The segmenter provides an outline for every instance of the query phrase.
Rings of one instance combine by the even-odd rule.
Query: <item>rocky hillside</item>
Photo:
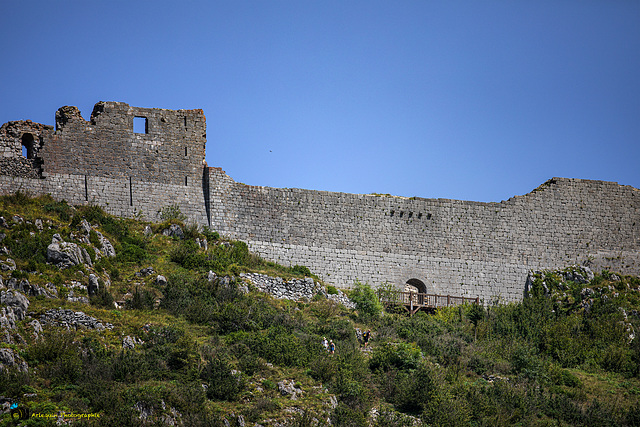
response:
[[[32,198],[19,193],[0,199],[0,425],[42,425],[72,423],[92,425],[333,426],[492,425],[638,425],[640,421],[640,344],[636,336],[640,323],[640,279],[576,267],[556,272],[532,272],[527,282],[528,297],[519,304],[454,307],[408,317],[401,307],[382,307],[368,284],[355,283],[348,295],[321,282],[304,266],[283,267],[263,260],[249,252],[245,244],[187,224],[175,206],[161,209],[162,223],[117,219],[94,206],[74,207],[47,197]],[[372,341],[365,348],[361,331],[371,330]],[[335,343],[334,355],[324,347],[323,337]]]

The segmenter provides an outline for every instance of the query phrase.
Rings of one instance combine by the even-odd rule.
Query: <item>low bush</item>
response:
[[[241,373],[232,373],[232,367],[226,358],[220,355],[210,356],[206,357],[204,368],[200,377],[208,383],[206,394],[209,399],[220,400],[233,401],[237,400],[239,396],[245,388],[246,384],[245,380]]]
[[[428,407],[431,401],[436,397],[438,390],[438,383],[435,373],[426,363],[422,363],[417,369],[411,372],[402,372],[396,377],[397,387],[395,394],[391,397],[392,401],[400,411],[416,415],[423,413]]]
[[[176,222],[183,223],[188,218],[182,213],[178,204],[174,204],[162,208],[159,212],[159,218],[163,221],[171,222],[178,223]]]
[[[150,291],[146,290],[140,290],[139,287],[136,287],[133,293],[132,298],[126,301],[126,309],[150,310],[154,308],[155,299],[153,295]]]
[[[369,284],[364,284],[356,281],[354,288],[348,297],[355,303],[360,316],[366,319],[374,319],[380,316],[382,312],[382,306],[375,292]]]
[[[242,343],[268,362],[281,366],[296,367],[306,367],[314,357],[324,351],[320,342],[320,337],[312,337],[308,340],[300,337],[281,327],[271,327],[267,331],[247,332],[229,335],[229,342],[234,343]]]
[[[90,297],[90,303],[95,306],[110,309],[114,307],[114,301],[113,297],[109,291],[108,291],[104,285],[98,287],[98,289],[96,293]]]
[[[311,271],[305,266],[295,265],[289,268],[292,274],[301,275],[307,277],[311,276]]]
[[[383,343],[374,348],[369,364],[370,368],[373,370],[381,369],[386,371],[391,369],[406,370],[412,370],[417,368],[421,362],[422,358],[422,354],[419,348],[412,344],[401,342],[399,343]]]

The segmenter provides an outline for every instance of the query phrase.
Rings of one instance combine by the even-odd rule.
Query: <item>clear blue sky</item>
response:
[[[96,101],[121,101],[140,107],[203,109],[207,118],[207,163],[221,168],[237,181],[248,184],[359,193],[388,193],[396,195],[486,201],[497,201],[528,192],[553,176],[614,181],[640,189],[640,2],[636,0],[514,1],[152,1],[56,1],[0,0],[0,122],[25,119],[53,125],[55,110],[64,105],[77,105],[87,120]]]

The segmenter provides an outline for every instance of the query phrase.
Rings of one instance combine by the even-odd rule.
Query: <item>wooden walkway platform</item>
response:
[[[378,290],[378,296],[380,301],[386,305],[401,305],[412,315],[421,309],[426,310],[433,310],[440,307],[454,306],[464,304],[479,304],[479,297],[474,298],[446,295],[442,295],[421,293],[400,291]]]

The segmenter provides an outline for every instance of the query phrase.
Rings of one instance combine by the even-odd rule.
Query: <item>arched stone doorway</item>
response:
[[[421,280],[414,278],[407,280],[405,284],[405,292],[415,292],[425,294],[427,293],[427,289],[425,284]],[[415,289],[410,289],[413,288]]]

